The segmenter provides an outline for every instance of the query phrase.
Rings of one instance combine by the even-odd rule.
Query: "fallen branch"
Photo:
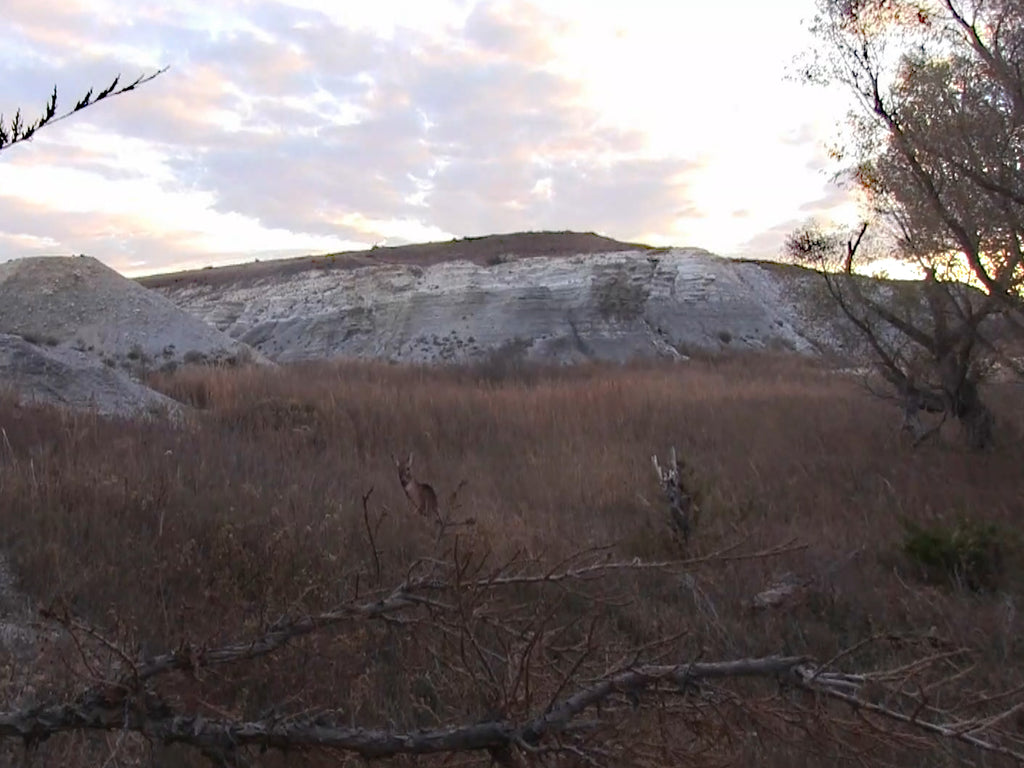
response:
[[[294,639],[350,622],[373,620],[402,620],[396,615],[406,609],[424,608],[445,612],[456,611],[456,606],[426,597],[424,593],[436,593],[457,586],[441,576],[411,577],[380,597],[348,603],[329,612],[280,619],[259,637],[214,648],[207,648],[185,643],[173,651],[133,662],[124,653],[116,652],[129,669],[114,685],[128,691],[137,689],[139,684],[175,670],[194,674],[203,668],[252,660],[273,653]],[[506,563],[491,577],[459,583],[458,588],[469,592],[520,585],[553,585],[568,581],[582,581],[624,571],[639,571],[686,569],[713,562],[776,556],[801,549],[802,545],[788,542],[758,552],[742,554],[729,554],[736,547],[730,547],[706,556],[684,560],[648,562],[638,560],[602,562],[539,573],[508,573],[515,563]],[[80,620],[49,611],[43,611],[44,617],[58,622],[72,633],[83,632],[109,649],[116,648],[97,631]]]
[[[827,672],[803,656],[769,656],[726,661],[642,666],[612,675],[552,702],[544,711],[520,721],[498,720],[407,732],[345,726],[334,722],[329,711],[301,718],[248,721],[207,718],[197,714],[174,714],[161,699],[152,694],[123,699],[111,688],[90,689],[71,704],[40,707],[0,714],[0,737],[18,737],[32,744],[60,732],[79,730],[134,731],[167,743],[179,743],[203,749],[230,752],[246,746],[284,750],[329,748],[353,753],[367,759],[409,755],[537,748],[543,741],[574,729],[580,715],[620,695],[635,702],[638,696],[659,693],[668,682],[676,694],[703,680],[749,678],[787,679],[795,685],[905,725],[1024,763],[1024,752],[975,736],[976,732],[1009,718],[1024,706],[1021,702],[994,716],[958,727],[922,720],[860,697],[850,686],[851,676]]]
[[[237,722],[225,719],[215,720],[198,715],[173,715],[163,701],[153,696],[122,700],[111,689],[91,689],[72,704],[50,706],[0,714],[0,737],[19,737],[32,744],[60,732],[76,730],[129,730],[169,743],[176,742],[199,748],[230,751],[245,746],[281,749],[331,748],[351,752],[368,759],[399,755],[489,750],[538,744],[543,738],[565,732],[580,714],[618,694],[641,694],[663,682],[673,683],[678,690],[699,680],[713,678],[772,677],[787,673],[808,660],[804,657],[770,657],[730,661],[659,666],[644,666],[612,676],[552,703],[545,711],[523,722],[493,721],[405,733],[336,725],[324,713],[302,720]]]
[[[983,751],[1012,758],[1019,763],[1024,764],[1024,750],[1011,748],[974,736],[974,732],[991,726],[1015,714],[1024,704],[1019,703],[992,717],[970,723],[968,727],[932,722],[918,718],[916,712],[910,715],[898,711],[883,704],[866,700],[858,696],[859,688],[851,693],[848,685],[849,681],[841,677],[835,681],[831,681],[829,673],[820,674],[816,667],[806,664],[795,667],[792,671],[801,686],[838,700],[846,702],[855,707],[945,738],[965,743]]]
[[[782,554],[797,547],[792,542],[752,553],[735,553],[733,548],[696,559],[652,563],[635,560],[594,562],[594,550],[545,571],[514,558],[481,577],[484,560],[454,556],[451,563],[431,560],[412,566],[398,587],[351,601],[330,612],[280,620],[254,639],[208,649],[185,642],[175,651],[136,661],[94,629],[62,612],[50,615],[70,631],[92,641],[111,665],[108,677],[77,691],[69,700],[0,713],[0,738],[20,738],[29,746],[60,733],[79,731],[126,732],[195,748],[207,754],[230,755],[242,748],[343,751],[366,758],[486,751],[500,765],[523,765],[540,754],[600,755],[619,765],[618,755],[601,751],[617,743],[631,711],[657,706],[660,728],[676,717],[700,742],[678,741],[677,750],[715,749],[711,720],[731,726],[725,707],[739,707],[746,718],[761,708],[787,727],[805,728],[812,724],[852,727],[834,712],[817,706],[814,722],[804,722],[805,710],[784,718],[785,690],[804,690],[900,725],[887,731],[866,719],[876,739],[888,735],[896,743],[903,729],[958,742],[1024,763],[1024,743],[1006,727],[1024,708],[1017,688],[1005,695],[987,695],[986,702],[1000,700],[999,709],[972,707],[969,720],[930,704],[920,676],[945,669],[966,649],[945,649],[865,673],[839,671],[836,667],[870,643],[892,637],[877,634],[818,664],[805,656],[777,656],[705,661],[699,648],[689,660],[666,664],[640,660],[656,643],[615,650],[626,655],[611,669],[607,665],[612,646],[601,642],[592,610],[589,631],[577,616],[553,627],[548,624],[558,606],[549,596],[591,599],[600,606],[607,593],[591,598],[573,587],[603,576],[619,581],[622,572],[687,571],[707,562]],[[254,719],[235,719],[231,707],[182,711],[180,701],[206,701],[201,697],[182,697],[180,685],[194,686],[204,668],[252,660],[275,653],[296,638],[345,624],[380,620],[398,627],[416,625],[415,645],[427,642],[437,663],[431,674],[449,674],[460,683],[444,690],[481,696],[475,706],[431,707],[432,727],[416,729],[359,727],[348,712],[307,707],[302,715],[279,715],[274,708]],[[763,684],[758,695],[705,681],[734,681],[756,679],[786,683],[777,691]],[[186,674],[164,693],[157,688],[158,678],[176,671]],[[679,658],[679,644],[673,643],[671,661]]]

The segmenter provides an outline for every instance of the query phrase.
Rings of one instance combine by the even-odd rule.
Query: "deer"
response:
[[[395,458],[393,454],[391,458],[398,472],[398,477],[406,496],[416,512],[422,516],[439,519],[437,494],[431,485],[419,482],[414,478],[412,472],[413,455],[411,451],[404,463]]]

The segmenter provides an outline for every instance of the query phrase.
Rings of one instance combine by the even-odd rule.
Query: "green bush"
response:
[[[913,562],[921,567],[926,578],[949,582],[957,586],[965,586],[973,591],[986,591],[998,588],[1006,572],[1006,562],[1011,540],[1007,533],[994,524],[962,518],[953,526],[933,525],[925,526],[909,521],[904,522],[903,551]]]

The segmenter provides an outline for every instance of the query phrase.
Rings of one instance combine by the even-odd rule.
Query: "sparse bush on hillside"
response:
[[[503,252],[495,252],[485,257],[484,264],[489,267],[502,265],[514,260],[516,255],[514,254]]]
[[[484,359],[469,366],[468,370],[480,379],[497,383],[515,379],[525,382],[543,376],[543,367],[528,361],[526,356],[531,344],[530,340],[516,338],[489,352]]]
[[[39,346],[43,345],[50,346],[56,346],[60,343],[55,337],[48,335],[39,335],[32,333],[22,333],[21,336],[26,342]]]
[[[621,267],[604,270],[604,274],[599,274],[592,289],[597,298],[597,310],[600,316],[607,320],[630,321],[641,316],[649,296],[650,287],[642,283],[631,281],[629,272]]]
[[[200,750],[217,762],[320,765],[364,757],[399,765],[466,765],[684,764],[835,765],[854,749],[861,764],[933,765],[950,757],[998,761],[1024,749],[1012,718],[994,719],[1019,704],[1024,675],[1019,622],[980,595],[934,593],[923,601],[877,557],[902,536],[898,522],[973,504],[993,526],[1011,523],[1022,486],[1014,457],[903,453],[883,409],[850,381],[793,359],[748,356],[684,365],[589,366],[497,380],[465,370],[366,365],[191,369],[151,377],[163,391],[204,406],[182,430],[158,422],[130,423],[0,405],[0,540],[24,589],[60,629],[27,663],[8,664],[0,736],[19,736],[9,755],[52,764],[191,764],[190,751]],[[673,545],[650,455],[676,444],[699,479],[707,507],[684,550]],[[389,454],[415,450],[418,478],[434,485],[444,506],[457,490],[458,517],[473,516],[477,524],[444,531],[409,512]],[[780,582],[796,585],[785,602],[753,609],[753,597]],[[929,745],[916,730],[955,723],[937,736],[946,746]],[[1007,600],[1018,600],[1020,584],[1007,583]]]

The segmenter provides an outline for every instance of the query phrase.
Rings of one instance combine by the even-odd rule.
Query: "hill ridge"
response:
[[[148,288],[159,289],[178,284],[216,285],[282,278],[311,269],[331,270],[376,266],[397,265],[425,267],[450,261],[467,261],[485,267],[501,261],[543,256],[550,257],[620,251],[643,251],[658,250],[651,245],[623,242],[591,232],[566,231],[521,232],[457,238],[451,240],[390,246],[376,246],[368,249],[249,262],[164,273],[136,278],[138,283]]]

